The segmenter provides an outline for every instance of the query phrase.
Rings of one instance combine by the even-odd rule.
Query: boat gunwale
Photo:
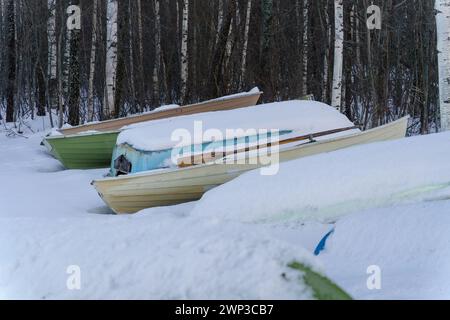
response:
[[[84,132],[73,134],[67,135],[61,134],[63,135],[58,135],[45,137],[44,141],[45,140],[53,140],[70,138],[81,137],[85,137],[99,135],[118,134],[123,130],[113,130],[111,131],[104,131],[88,132],[82,133]]]
[[[91,185],[95,186],[99,183],[107,183],[113,181],[129,180],[130,179],[143,177],[154,176],[162,175],[175,172],[179,172],[191,170],[200,169],[207,167],[215,166],[220,165],[215,162],[209,162],[209,163],[188,167],[183,168],[175,167],[177,168],[161,169],[151,170],[133,174],[115,177],[109,177],[101,179],[96,179],[91,182]],[[302,144],[289,147],[279,151],[280,152],[288,152],[295,149],[302,148],[307,148],[313,146],[321,145],[326,143],[330,143],[341,140],[347,140],[358,136],[370,134],[374,132],[381,131],[387,128],[398,126],[403,123],[407,124],[411,117],[408,115],[397,120],[381,126],[357,133],[349,134],[349,135],[332,138],[314,142],[315,143]],[[228,165],[232,168],[242,164],[237,164],[235,165]]]
[[[230,97],[226,97],[226,96],[208,100],[175,108],[173,110],[180,110],[182,111],[194,107],[199,107],[207,104],[214,103],[218,103],[228,101],[232,101],[241,99],[245,98],[249,98],[258,96],[260,98],[264,94],[263,90],[258,92],[244,92],[236,95],[239,96]],[[104,124],[113,123],[121,120],[128,119],[133,119],[141,117],[147,115],[156,115],[171,111],[171,110],[160,110],[156,109],[149,112],[132,115],[127,117],[123,117],[116,119],[112,119],[101,121],[92,122],[77,126],[72,127],[66,129],[70,131],[80,129],[84,127],[94,126],[98,124]],[[59,132],[64,135],[65,129],[60,129]],[[75,133],[73,134],[69,134],[66,136],[73,135],[78,135]],[[121,131],[121,129],[113,131]],[[77,134],[83,134],[81,132]]]

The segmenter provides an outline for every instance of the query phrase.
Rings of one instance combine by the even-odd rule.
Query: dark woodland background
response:
[[[268,102],[298,98],[311,93],[316,100],[331,104],[334,51],[334,0],[189,0],[187,57],[188,75],[184,92],[181,77],[183,10],[186,0],[118,0],[117,78],[114,109],[107,113],[104,108],[107,10],[107,0],[98,0],[97,31],[93,38],[93,0],[56,0],[56,26],[54,39],[49,39],[48,22],[52,13],[48,0],[2,0],[0,8],[0,113],[8,121],[16,121],[21,118],[46,114],[53,109],[53,115],[61,113],[61,119],[51,118],[56,126],[61,121],[75,125],[87,121],[88,95],[92,42],[95,38],[96,59],[93,93],[94,121],[154,109],[162,104],[181,103],[186,104],[250,89],[257,86],[264,92],[263,101]],[[438,123],[438,89],[435,12],[433,0],[377,0],[343,0],[344,12],[344,38],[342,98],[341,110],[354,122],[370,128],[409,114],[414,118],[413,131],[420,134],[435,131]],[[80,5],[82,11],[81,30],[66,30],[67,8],[70,4]],[[382,30],[367,30],[367,9],[373,3],[382,8]],[[58,76],[52,79],[49,70],[49,49],[52,45],[51,41],[57,41]],[[246,19],[249,2],[251,6],[247,50],[245,46]],[[244,50],[247,61],[243,69]],[[223,18],[221,26],[218,19],[222,14]]]

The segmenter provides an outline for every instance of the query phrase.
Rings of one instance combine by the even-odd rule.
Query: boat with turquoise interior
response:
[[[233,110],[187,116],[130,126],[121,132],[112,153],[110,176],[114,177],[161,169],[177,168],[180,164],[178,160],[190,157],[196,162],[196,156],[204,154],[230,154],[230,152],[252,148],[271,142],[276,143],[280,140],[288,139],[294,135],[299,136],[339,128],[354,126],[349,120],[330,106],[318,102],[293,100],[284,102],[273,103]],[[348,135],[353,132],[343,132]]]
[[[178,166],[178,159],[185,157],[187,155],[192,155],[215,152],[219,153],[232,150],[237,150],[248,147],[259,145],[271,141],[278,141],[282,136],[286,136],[292,133],[292,130],[283,130],[279,131],[267,131],[259,134],[240,137],[232,137],[228,139],[212,141],[207,141],[200,144],[195,144],[161,150],[150,151],[137,149],[126,143],[118,145],[114,148],[111,164],[110,176],[116,177],[122,175],[132,174],[152,170],[174,168]]]

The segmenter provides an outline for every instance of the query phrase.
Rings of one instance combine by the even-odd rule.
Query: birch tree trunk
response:
[[[329,63],[330,45],[331,39],[330,41],[331,31],[330,33],[331,27],[329,21],[330,21],[328,11],[328,4],[325,6],[324,23],[322,26],[325,42],[325,49],[323,59],[323,68],[322,91],[322,101],[327,103],[329,89],[328,85],[329,85],[328,79],[329,69]]]
[[[160,12],[160,0],[154,0],[155,28],[155,33],[154,31],[155,39],[155,60],[153,74],[153,91],[154,101],[159,105],[160,99],[160,78],[159,80],[161,61],[161,35]]]
[[[9,0],[7,6],[7,35],[8,57],[8,70],[7,91],[6,93],[7,97],[6,122],[13,122],[14,120],[15,103],[16,85],[16,41],[15,10],[15,0]]]
[[[234,33],[234,25],[238,26],[234,16],[231,21],[231,22],[227,38],[226,48],[225,63],[225,67],[229,66],[228,65],[228,63],[232,53]]]
[[[47,45],[48,49],[47,74],[46,80],[47,80],[46,88],[47,88],[48,109],[50,121],[53,128],[53,121],[52,108],[55,104],[55,94],[57,86],[57,47],[56,24],[56,0],[47,0],[48,13],[47,28],[47,39],[48,43]]]
[[[98,24],[97,20],[98,6],[98,0],[93,0],[92,25],[92,37],[91,52],[90,63],[88,91],[87,114],[87,121],[91,123],[94,119],[94,81],[96,64],[97,48],[97,34]]]
[[[436,18],[437,32],[438,65],[439,75],[439,97],[441,121],[441,130],[444,131],[450,130],[450,0],[435,0],[435,8],[437,12]]]
[[[144,107],[147,103],[146,102],[145,85],[144,68],[143,69],[144,64],[143,59],[144,59],[143,38],[143,33],[142,10],[142,0],[137,0],[138,30],[139,53],[139,63],[141,67],[139,72],[140,76],[140,112],[144,112]]]
[[[64,124],[64,114],[63,91],[63,63],[62,54],[61,54],[63,49],[62,44],[63,46],[63,34],[64,33],[60,32],[58,38],[57,53],[57,57],[59,57],[57,63],[57,82],[58,104],[58,124],[59,128],[62,128]]]
[[[80,71],[80,56],[79,56],[81,41],[81,30],[76,28],[72,29],[73,30],[68,29],[68,35],[70,35],[70,55],[68,72],[69,74],[69,82],[68,87],[69,95],[68,99],[69,115],[69,125],[76,126],[80,124],[80,90],[81,86]],[[70,4],[79,6],[80,4],[79,0],[72,0]]]
[[[216,33],[216,38],[215,45],[217,45],[219,40],[221,30],[223,26],[224,13],[223,9],[224,5],[223,4],[223,0],[219,0],[218,3],[218,19]]]
[[[57,77],[57,50],[56,27],[56,0],[48,0],[49,17],[47,25],[48,43],[48,49],[49,47],[48,56],[48,75],[49,79],[54,81]]]
[[[181,55],[181,103],[183,104],[186,98],[187,92],[187,81],[189,68],[188,61],[188,43],[189,25],[188,20],[189,22],[189,0],[183,0],[182,23],[182,32]]]
[[[252,7],[252,0],[248,0],[247,3],[246,19],[245,23],[244,38],[241,67],[241,72],[239,84],[239,88],[240,92],[242,90],[245,79],[247,63],[247,55],[248,47],[249,35],[250,23]]]
[[[334,8],[335,10],[335,32],[334,55],[333,84],[332,87],[332,106],[340,110],[341,109],[342,91],[342,82],[343,60],[343,40],[344,36],[343,19],[343,0],[335,0]]]
[[[105,90],[104,113],[105,117],[109,118],[111,114],[111,110],[115,110],[115,94],[116,88],[115,88],[117,65],[117,34],[118,0],[107,0],[107,26],[106,49]]]
[[[137,112],[136,107],[136,98],[135,75],[135,68],[134,49],[133,42],[134,36],[132,19],[128,17],[128,22],[129,50],[129,56],[130,78],[130,86],[131,92],[132,108],[132,112],[135,113]],[[133,17],[133,4],[134,0],[129,0],[128,3],[129,17]]]
[[[309,4],[308,0],[303,0],[303,55],[302,53],[303,59],[303,82],[302,95],[306,95],[308,94],[307,81],[308,67],[309,42]]]

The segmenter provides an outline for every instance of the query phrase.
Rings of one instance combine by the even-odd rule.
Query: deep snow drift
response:
[[[210,191],[196,206],[194,213],[200,215],[208,214],[208,208],[216,206],[214,216],[247,222],[299,220],[317,220],[325,222],[333,221],[342,215],[360,211],[364,209],[426,199],[440,192],[450,194],[450,133],[417,137],[388,142],[365,145],[280,164],[279,174],[272,176],[264,176],[258,171],[249,172],[229,183]]]
[[[310,298],[311,294],[298,279],[298,274],[288,269],[286,265],[295,259],[310,263],[330,277],[356,298],[449,298],[450,286],[447,272],[450,260],[450,235],[448,231],[450,207],[450,163],[450,133],[412,138],[357,147],[285,163],[277,176],[259,176],[258,172],[252,172],[208,193],[199,202],[173,207],[149,209],[132,216],[113,216],[89,184],[91,180],[102,176],[108,170],[66,171],[38,145],[44,133],[24,132],[28,139],[20,137],[10,138],[0,129],[0,275],[0,298],[37,298],[42,299],[75,298],[176,298],[200,299],[223,298],[284,298],[291,299]],[[366,285],[367,268],[373,264],[381,267],[382,290],[369,290]],[[81,291],[67,290],[67,266],[78,265],[81,269]],[[334,232],[320,256],[314,259],[311,254],[322,237],[334,227]],[[42,118],[31,124],[34,129],[42,127]]]
[[[68,298],[108,298],[195,299],[284,298],[288,299],[311,298],[313,294],[299,281],[299,273],[288,268],[288,264],[296,260],[315,266],[315,262],[311,254],[301,247],[279,239],[258,226],[248,226],[237,222],[221,223],[213,218],[198,218],[190,215],[191,204],[176,207],[155,209],[150,212],[132,216],[114,216],[89,184],[92,179],[100,177],[108,170],[64,171],[57,161],[49,156],[39,144],[43,133],[31,135],[29,139],[18,137],[9,139],[1,131],[0,175],[2,182],[0,186],[0,299],[23,298],[53,299]],[[67,289],[67,268],[73,265],[81,268],[81,291],[71,291]]]

